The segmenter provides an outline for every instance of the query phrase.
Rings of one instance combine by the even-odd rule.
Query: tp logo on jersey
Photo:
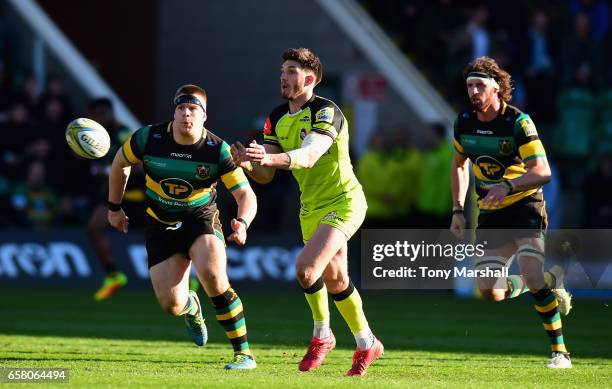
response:
[[[184,180],[177,178],[168,178],[163,180],[159,183],[161,188],[165,194],[171,198],[182,200],[188,198],[194,190],[191,184]]]
[[[505,166],[500,162],[494,158],[489,156],[481,156],[476,159],[475,163],[478,167],[484,177],[491,180],[501,180],[505,172]]]

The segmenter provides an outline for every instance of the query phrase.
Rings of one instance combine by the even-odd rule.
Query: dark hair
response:
[[[195,95],[193,94],[201,95],[204,99],[205,100],[201,103],[206,103],[207,101],[207,95],[204,89],[196,85],[192,84],[187,84],[179,87],[175,93],[174,98],[178,97],[177,96],[185,94],[190,95]]]
[[[484,56],[486,57],[480,57],[476,59],[467,66],[463,73],[463,77],[465,80],[470,72],[480,72],[485,73],[493,77],[493,78],[499,85],[498,95],[503,101],[508,102],[512,99],[512,82],[510,74],[504,70],[500,68],[496,61],[494,59]]]
[[[105,108],[111,110],[113,110],[113,104],[111,100],[109,98],[105,97],[100,97],[102,98],[97,98],[90,101],[88,105],[89,109]]]
[[[320,59],[313,53],[309,49],[305,48],[290,48],[282,54],[282,59],[285,61],[290,60],[298,62],[303,68],[311,70],[315,75],[315,85],[319,83],[322,79],[322,65]]]

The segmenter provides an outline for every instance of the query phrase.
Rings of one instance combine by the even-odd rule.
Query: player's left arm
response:
[[[527,172],[518,178],[508,181],[513,188],[511,192],[519,192],[538,188],[551,181],[551,170],[545,155],[536,157],[525,162],[525,168]]]
[[[288,170],[310,168],[312,168],[319,159],[331,146],[334,140],[328,136],[311,131],[304,139],[300,148],[287,152],[276,154],[268,154],[263,146],[256,143],[252,142],[247,149],[247,156],[254,162],[258,163],[262,166],[266,166]]]
[[[342,129],[345,120],[341,112],[332,104],[326,104],[314,113],[312,121],[312,128],[303,141],[300,148],[283,153],[272,155],[266,153],[261,146],[253,143],[247,149],[247,156],[258,162],[263,166],[267,166],[289,170],[312,168],[321,157],[324,154],[328,151]]]
[[[518,146],[518,155],[516,159],[518,163],[523,163],[526,173],[512,180],[505,180],[497,184],[489,185],[482,188],[489,190],[483,201],[484,206],[500,204],[507,195],[514,193],[538,188],[549,182],[551,178],[551,170],[547,160],[546,153],[542,143],[538,136],[535,126],[527,114],[523,114],[516,120],[515,127],[515,140]]]
[[[534,123],[528,115],[523,114],[515,121],[515,140],[518,146],[518,155],[517,162],[522,162],[527,172],[521,176],[515,179],[509,180],[507,185],[512,192],[516,192],[534,189],[538,188],[550,181],[551,177],[551,171],[547,159],[545,149],[539,137]]]
[[[233,232],[227,239],[233,241],[240,245],[246,244],[247,230],[254,219],[257,211],[257,202],[255,194],[249,184],[249,182],[242,169],[234,164],[233,160],[230,154],[230,147],[223,141],[220,159],[220,169],[221,179],[224,185],[230,192],[234,198],[238,206],[237,217],[231,220],[231,227]]]

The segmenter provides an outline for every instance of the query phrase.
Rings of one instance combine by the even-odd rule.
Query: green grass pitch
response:
[[[528,296],[514,301],[495,303],[477,300],[461,300],[441,294],[390,292],[362,292],[365,308],[372,328],[386,346],[385,356],[371,366],[367,376],[362,378],[345,377],[351,363],[354,341],[331,301],[332,325],[339,344],[319,370],[308,373],[297,372],[297,366],[306,348],[311,332],[311,321],[307,304],[296,287],[285,291],[260,293],[239,292],[244,303],[251,346],[260,367],[253,371],[224,371],[223,366],[231,357],[231,349],[214,317],[209,300],[202,298],[210,336],[209,345],[198,349],[188,339],[182,319],[169,317],[158,307],[152,292],[121,291],[107,302],[94,303],[90,292],[74,291],[0,291],[0,367],[70,368],[70,387],[114,387],[297,388],[324,388],[365,387],[370,388],[419,387],[610,387],[612,380],[612,311],[605,300],[578,300],[570,316],[564,320],[564,331],[574,364],[574,370],[554,371],[544,368],[549,352],[548,340]]]

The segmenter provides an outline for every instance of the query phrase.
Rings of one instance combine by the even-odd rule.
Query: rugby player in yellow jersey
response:
[[[518,258],[521,274],[509,276],[507,280],[481,278],[477,282],[483,297],[497,301],[513,298],[529,290],[535,301],[535,309],[540,316],[551,341],[552,357],[546,367],[553,368],[571,368],[572,364],[564,342],[560,313],[567,314],[571,307],[571,297],[563,288],[554,288],[561,283],[562,272],[558,266],[544,273],[544,235],[548,221],[541,187],[551,179],[551,173],[544,148],[539,138],[535,125],[528,115],[508,104],[512,96],[511,77],[491,58],[481,57],[468,65],[464,72],[464,76],[472,108],[459,114],[454,126],[454,138],[455,152],[451,167],[451,179],[453,202],[452,232],[461,237],[465,224],[463,208],[469,182],[468,160],[472,162],[478,198],[479,215],[478,221],[479,239],[488,241],[484,256],[474,264],[475,268],[499,268],[510,265],[513,258]],[[494,231],[500,229],[514,230],[510,231]]]
[[[328,352],[335,347],[336,341],[329,324],[328,291],[355,338],[357,346],[348,376],[365,374],[369,365],[384,352],[383,344],[373,336],[362,308],[362,302],[348,275],[347,242],[364,221],[367,205],[362,188],[356,178],[349,158],[348,124],[340,109],[331,101],[315,95],[313,89],[322,79],[322,66],[320,60],[308,48],[288,49],[282,56],[283,60],[280,77],[281,95],[287,102],[274,109],[266,120],[263,146],[253,142],[246,149],[238,143],[232,147],[235,162],[247,170],[247,174],[259,183],[271,182],[277,168],[291,170],[300,187],[301,195],[300,223],[305,244],[296,261],[296,274],[312,312],[314,323],[313,335],[309,349],[299,365],[299,371],[310,371],[320,366]]]
[[[223,327],[234,350],[233,360],[224,367],[228,369],[255,369],[256,362],[249,348],[246,325],[241,300],[230,286],[226,270],[227,261],[223,234],[216,205],[216,185],[219,178],[232,194],[238,205],[237,217],[231,221],[232,233],[228,239],[241,245],[246,242],[248,228],[256,213],[256,198],[242,170],[233,163],[229,145],[205,127],[207,96],[203,89],[194,85],[184,85],[178,89],[174,97],[174,121],[141,127],[126,141],[116,155],[111,168],[108,199],[109,205],[108,220],[113,227],[126,234],[128,230],[128,218],[120,205],[132,166],[140,163],[144,166],[146,186],[146,210],[145,233],[149,272],[155,294],[163,310],[175,316],[184,316],[188,331],[195,344],[202,347],[208,338],[197,293],[189,290],[188,280],[192,262],[206,293],[211,299],[216,311],[216,319]]]

